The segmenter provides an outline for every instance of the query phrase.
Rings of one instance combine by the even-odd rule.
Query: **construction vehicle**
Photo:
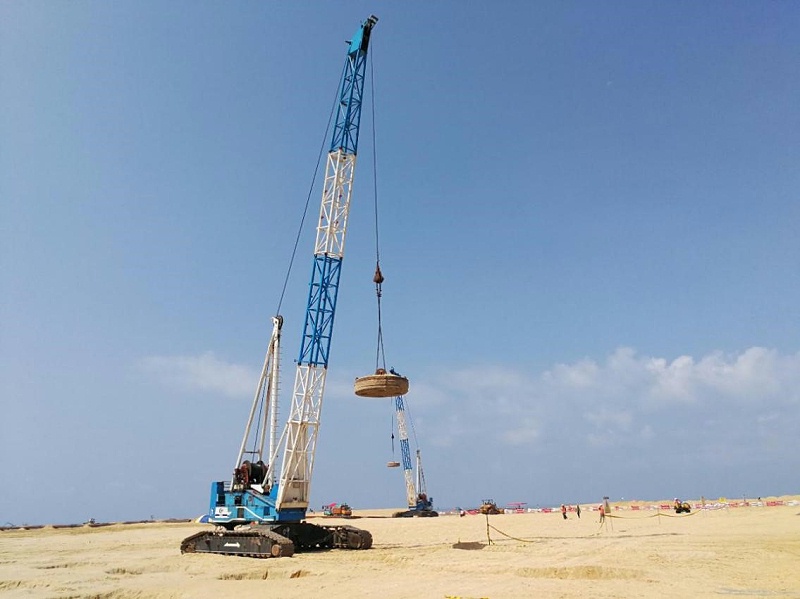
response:
[[[676,514],[685,513],[691,513],[691,507],[688,502],[684,502],[679,499],[675,498],[674,501],[674,509]]]
[[[406,421],[406,413],[402,394],[395,398],[396,414],[404,475],[406,487],[407,510],[395,512],[392,517],[435,517],[439,515],[433,508],[433,500],[427,495],[427,488],[422,465],[420,450],[416,448],[416,477],[413,473]]]
[[[349,44],[338,95],[337,110],[327,162],[314,250],[313,267],[289,418],[281,436],[277,438],[277,411],[280,365],[280,342],[283,317],[275,316],[269,345],[231,480],[212,482],[208,520],[218,528],[187,537],[181,544],[182,553],[213,553],[257,557],[291,556],[296,551],[324,548],[369,549],[373,543],[371,533],[349,526],[321,526],[305,521],[309,497],[330,349],[356,161],[367,54],[371,32],[378,19],[371,15],[360,27]],[[266,432],[269,436],[269,451],[265,454]]]
[[[493,499],[483,499],[478,511],[482,514],[490,515],[494,515],[504,513],[496,504]]]
[[[352,517],[352,508],[346,503],[339,504],[335,503],[330,503],[332,504],[323,505],[322,508],[324,516],[333,517],[346,517],[344,518]]]

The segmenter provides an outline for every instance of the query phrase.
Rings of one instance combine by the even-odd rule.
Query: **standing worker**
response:
[[[567,510],[565,504],[562,504],[561,507],[561,512],[564,520],[568,519],[567,518]]]
[[[600,504],[599,508],[600,516],[600,523],[603,523],[605,518],[605,508],[604,504]]]
[[[580,505],[578,504],[576,504],[576,508],[575,509],[578,519],[580,519],[581,513]]]

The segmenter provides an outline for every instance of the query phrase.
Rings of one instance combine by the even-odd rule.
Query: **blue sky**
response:
[[[351,383],[375,367],[376,333],[373,147],[376,152],[386,360],[412,381],[408,398],[430,492],[439,508],[478,504],[483,497],[541,505],[623,498],[751,496],[798,492],[800,409],[799,281],[800,7],[794,2],[382,2],[32,2],[0,3],[0,480],[0,524],[197,516],[206,509],[209,483],[230,475],[249,408],[350,35],[371,12],[380,18],[372,39],[376,122],[364,121],[311,505],[344,500],[357,508],[402,506],[405,497],[401,472],[384,467],[393,455],[391,401],[356,398]],[[314,232],[305,229],[284,302],[284,403],[291,388],[310,268]],[[310,203],[315,215],[321,192],[317,182]]]

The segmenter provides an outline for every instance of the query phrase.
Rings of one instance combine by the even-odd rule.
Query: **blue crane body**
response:
[[[216,481],[211,484],[209,521],[219,527],[214,532],[202,532],[184,539],[180,549],[185,553],[200,552],[260,557],[290,556],[297,550],[327,547],[366,549],[373,543],[369,532],[349,526],[321,526],[305,522],[326,375],[328,366],[357,152],[367,55],[371,32],[378,19],[370,15],[350,40],[338,95],[338,104],[327,163],[314,251],[313,263],[290,414],[282,435],[277,439],[277,398],[279,383],[282,316],[273,317],[273,329],[266,357],[232,478],[228,481]],[[264,448],[268,429],[270,446],[267,453]],[[253,438],[253,450],[246,450]]]

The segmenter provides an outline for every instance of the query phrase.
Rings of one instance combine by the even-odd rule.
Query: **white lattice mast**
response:
[[[407,504],[410,510],[416,507],[417,500],[417,492],[415,486],[408,435],[407,426],[405,416],[404,401],[402,396],[397,396],[395,400],[396,414],[402,463],[404,472],[407,498]],[[419,457],[419,452],[417,449],[417,454]]]
[[[253,463],[261,461],[266,457],[270,463],[274,458],[275,441],[277,430],[277,404],[279,384],[280,337],[283,320],[281,316],[272,317],[273,328],[248,419],[233,471],[234,475],[231,481],[231,485],[235,484],[236,471],[243,461],[246,454]],[[259,435],[253,439],[252,449],[248,449],[248,444],[254,424]],[[269,454],[265,455],[264,450],[268,430],[270,435]],[[263,484],[266,480],[256,480],[257,484]],[[257,416],[259,405],[263,411]],[[272,482],[271,475],[268,482]]]

